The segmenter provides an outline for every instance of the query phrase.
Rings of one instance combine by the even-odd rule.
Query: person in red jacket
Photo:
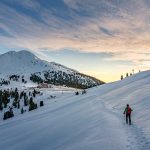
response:
[[[124,111],[124,114],[126,114],[126,122],[128,125],[128,122],[130,126],[131,124],[131,112],[133,111],[130,107],[128,103]]]

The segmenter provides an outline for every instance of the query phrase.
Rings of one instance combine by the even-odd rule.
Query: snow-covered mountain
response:
[[[0,55],[0,64],[4,64],[2,65],[0,65],[0,73],[11,74],[21,74],[19,73],[25,74],[37,72],[41,72],[47,70],[53,70],[57,71],[60,70],[69,73],[73,73],[78,71],[76,71],[59,64],[53,62],[49,62],[42,60],[36,56],[32,53],[28,51],[24,50],[18,52],[14,51],[10,51],[4,54]]]
[[[4,64],[0,66],[0,75],[6,76],[15,75],[25,76],[25,78],[30,79],[34,82],[38,83],[45,82],[51,84],[60,85],[64,85],[73,87],[84,88],[92,87],[98,85],[105,83],[95,78],[79,73],[79,72],[54,62],[49,62],[42,60],[29,51],[24,50],[19,52],[11,51],[4,54],[0,55],[0,64]]]

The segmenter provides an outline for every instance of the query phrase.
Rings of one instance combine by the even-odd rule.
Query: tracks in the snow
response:
[[[125,130],[127,137],[128,144],[126,145],[127,149],[128,150],[150,150],[150,140],[146,138],[142,128],[139,128],[134,121],[133,124],[131,126],[126,124],[127,123],[122,123],[122,130],[123,129]],[[101,100],[103,104],[109,112],[113,112],[111,113],[113,114],[122,122],[123,122],[122,116],[122,112],[120,112],[116,109],[112,108],[114,109],[111,109],[107,108],[107,107],[104,101],[102,100]]]
[[[129,145],[127,146],[131,149],[129,150],[138,150],[136,149],[143,150],[150,150],[150,141],[149,143],[145,136],[142,130],[142,129],[139,128],[135,125],[128,126],[128,125],[124,128],[126,128],[126,130],[128,138]]]

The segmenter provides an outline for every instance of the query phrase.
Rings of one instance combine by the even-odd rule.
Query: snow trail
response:
[[[134,120],[134,118],[132,118],[132,125],[130,125],[126,124],[125,116],[122,113],[124,112],[120,112],[120,109],[116,109],[115,107],[112,107],[112,109],[110,109],[105,102],[106,101],[102,101],[103,104],[106,108],[107,106],[107,111],[109,111],[113,114],[121,121],[123,126],[123,130],[125,130],[127,137],[128,145],[126,146],[130,149],[128,150],[149,150],[150,148],[150,142],[148,142],[148,140],[144,134],[144,131],[143,133],[142,128],[139,128]]]

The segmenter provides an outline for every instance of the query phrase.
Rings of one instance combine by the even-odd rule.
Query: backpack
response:
[[[132,110],[130,107],[128,107],[126,112],[127,114],[131,114]]]

